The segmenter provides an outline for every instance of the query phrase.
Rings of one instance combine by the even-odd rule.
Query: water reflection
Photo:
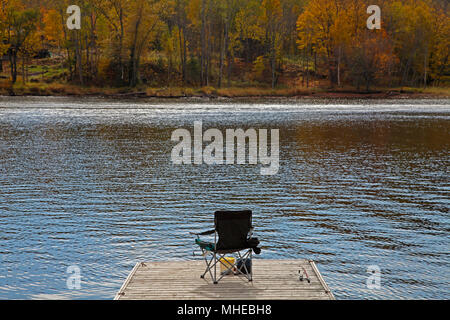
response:
[[[332,104],[310,101],[299,104],[215,103],[126,102],[53,98],[0,98],[0,298],[112,298],[137,260],[191,259],[193,245],[189,231],[210,228],[214,210],[249,208],[254,210],[257,235],[263,240],[263,258],[311,258],[316,260],[325,278],[338,298],[449,298],[449,182],[448,178],[450,111],[447,101],[367,101]],[[275,176],[260,176],[258,166],[173,166],[170,161],[172,131],[181,127],[192,129],[193,120],[203,120],[203,128],[280,128],[280,173]],[[382,290],[366,289],[366,267],[379,264],[382,272]],[[78,264],[82,274],[82,290],[68,290],[66,267]]]

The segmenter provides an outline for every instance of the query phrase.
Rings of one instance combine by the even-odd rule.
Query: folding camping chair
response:
[[[251,262],[253,250],[258,255],[261,249],[257,247],[259,243],[258,238],[252,238],[253,227],[252,226],[252,211],[248,210],[244,211],[216,211],[214,221],[215,229],[200,233],[192,233],[197,236],[195,242],[200,248],[204,257],[206,265],[206,269],[200,278],[204,278],[208,271],[215,285],[226,275],[233,271],[235,275],[244,275],[249,281],[253,281],[253,276]],[[211,235],[214,234],[214,243],[203,241],[199,237],[203,235]],[[233,264],[229,260],[225,260],[225,255],[235,253],[238,257]],[[217,278],[217,265],[223,264],[227,270],[223,272]],[[212,257],[208,260],[208,254]],[[242,250],[245,253],[241,254]]]

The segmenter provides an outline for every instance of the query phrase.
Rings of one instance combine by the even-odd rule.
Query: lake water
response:
[[[303,100],[292,102],[241,103],[189,101],[115,101],[96,99],[53,98],[0,98],[0,299],[112,299],[136,262],[148,260],[190,260],[195,247],[190,232],[211,229],[213,222],[213,211],[220,209],[253,209],[255,232],[262,242],[261,258],[284,259],[313,258],[337,299],[450,299],[450,185],[449,181],[450,139],[450,100],[325,101]],[[280,169],[276,176],[261,176],[259,165],[179,166],[171,164],[171,133],[178,128],[192,129],[194,120],[203,120],[203,128],[263,128],[280,130]],[[67,266],[79,266],[81,273],[81,289],[67,289]],[[374,265],[381,269],[381,289],[367,289],[367,268]]]

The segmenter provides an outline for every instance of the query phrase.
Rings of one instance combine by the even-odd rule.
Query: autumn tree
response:
[[[308,46],[314,44],[318,53],[323,60],[325,67],[328,72],[328,77],[331,85],[337,84],[338,80],[337,68],[338,60],[338,48],[339,44],[337,43],[339,31],[338,29],[339,15],[343,10],[342,5],[342,1],[338,0],[334,1],[326,0],[318,0],[309,2],[304,11],[299,17],[297,23],[297,28],[299,40],[299,47],[303,48]]]
[[[450,53],[450,13],[448,9],[449,5],[447,1],[446,4],[438,5],[435,6],[434,27],[435,33],[434,44],[430,52],[429,65],[430,63],[430,77],[434,80],[436,85],[442,84],[445,74],[450,78],[450,61],[449,57]],[[424,74],[425,79],[426,81],[426,76]]]
[[[111,53],[110,51],[111,61],[110,68],[114,70],[118,70],[118,72],[113,73],[115,85],[120,85],[124,84],[126,79],[125,72],[125,63],[126,57],[125,52],[126,26],[131,3],[129,0],[93,0],[93,5],[105,19],[109,28],[109,35],[105,40],[110,43]]]
[[[392,1],[387,8],[386,12],[388,24],[387,27],[388,33],[394,44],[394,49],[396,54],[399,59],[399,67],[398,74],[401,84],[406,85],[412,85],[416,84],[422,80],[426,80],[429,68],[429,60],[435,40],[435,26],[433,22],[433,11],[428,0],[406,0],[404,1]]]
[[[13,82],[17,81],[18,67],[22,61],[22,74],[25,82],[27,67],[36,52],[43,48],[49,49],[52,54],[64,59],[63,67],[67,69],[67,81],[83,85],[107,85],[135,87],[144,83],[159,85],[193,85],[222,87],[226,85],[270,85],[273,89],[280,83],[292,83],[301,77],[302,84],[308,87],[312,76],[318,79],[328,79],[331,87],[353,84],[358,89],[368,90],[375,85],[391,86],[398,85],[424,86],[449,83],[450,75],[449,65],[450,35],[448,1],[442,0],[197,0],[78,0],[74,3],[69,0],[0,0],[0,55],[8,56]],[[368,5],[379,4],[382,12],[381,30],[368,30],[366,26]],[[69,30],[66,25],[68,5],[77,4],[81,9],[81,30]]]
[[[4,12],[4,19],[2,24],[4,25],[4,42],[7,46],[7,54],[9,57],[12,83],[16,83],[18,71],[17,72],[18,57],[20,53],[24,54],[33,47],[30,43],[33,39],[33,34],[36,30],[36,26],[38,21],[38,11],[31,9],[25,9],[22,3],[18,1],[10,1],[8,6],[5,7]]]
[[[151,37],[155,37],[160,23],[158,12],[163,11],[166,7],[167,3],[163,1],[151,0],[138,0],[131,3],[129,25],[130,36],[128,40],[129,56],[129,85],[134,88],[140,81],[140,72],[139,68],[142,55],[147,47]]]
[[[6,54],[8,48],[8,44],[6,42],[7,37],[6,26],[6,13],[7,15],[6,8],[6,2],[5,0],[1,0],[0,3],[0,72],[3,72],[3,61],[2,59],[4,54]]]
[[[280,38],[280,30],[282,22],[282,9],[281,5],[280,0],[263,0],[262,4],[263,10],[262,20],[262,24],[265,30],[266,37],[266,41],[268,48],[268,54],[270,63],[271,73],[271,82],[272,88],[274,88],[277,80],[277,59],[279,50]]]

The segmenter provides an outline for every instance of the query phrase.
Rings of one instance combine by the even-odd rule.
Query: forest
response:
[[[208,88],[316,88],[337,88],[350,87],[358,91],[368,91],[373,88],[416,87],[448,87],[450,83],[450,32],[449,1],[443,0],[196,0],[0,0],[0,86],[11,86],[41,83],[67,84],[84,87],[135,88],[199,87]],[[67,7],[77,5],[81,10],[81,28],[72,30],[67,27]],[[381,28],[369,30],[367,24],[369,5],[378,5],[381,10]]]

